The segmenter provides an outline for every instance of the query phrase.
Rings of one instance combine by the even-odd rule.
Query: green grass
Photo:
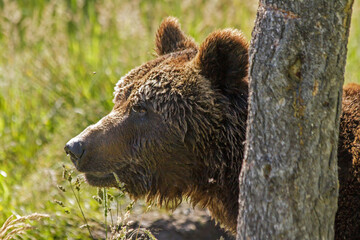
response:
[[[355,1],[353,11],[351,23],[349,42],[348,45],[347,62],[345,74],[345,81],[348,82],[356,82],[360,83],[360,67],[359,69],[360,63],[360,5],[359,1]]]
[[[202,0],[185,1],[153,0],[100,1],[90,0],[76,1],[36,0],[20,1],[0,0],[0,225],[11,215],[26,215],[37,212],[50,214],[50,218],[42,220],[35,230],[29,231],[25,237],[29,239],[85,239],[89,237],[87,230],[78,228],[84,223],[78,210],[74,196],[70,191],[62,192],[55,186],[67,183],[61,177],[63,162],[69,168],[73,166],[63,152],[64,144],[88,125],[95,122],[111,110],[113,88],[118,79],[132,68],[152,58],[154,45],[154,35],[159,24],[164,17],[171,15],[179,18],[184,30],[200,43],[212,30],[228,27],[239,28],[250,39],[258,1]],[[353,15],[346,73],[346,81],[360,81],[360,4],[356,1]],[[101,207],[91,196],[96,194],[96,189],[83,185],[80,191],[82,207],[87,218],[92,222],[105,222]],[[54,202],[54,198],[65,203],[65,209]]]

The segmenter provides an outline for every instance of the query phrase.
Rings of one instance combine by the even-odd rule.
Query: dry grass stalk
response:
[[[4,223],[0,229],[0,239],[6,240],[10,239],[16,235],[23,233],[27,230],[32,228],[29,224],[25,223],[25,221],[30,220],[40,220],[43,218],[47,218],[50,216],[46,214],[33,213],[35,214],[33,214],[21,217],[18,218],[13,220],[14,216],[15,215],[11,215]]]

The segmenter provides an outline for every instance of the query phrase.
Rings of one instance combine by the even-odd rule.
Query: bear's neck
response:
[[[243,155],[247,114],[247,93],[235,93],[230,99],[232,104],[229,108],[226,114],[228,118],[224,121],[222,130],[210,137],[211,140],[204,150],[208,152],[201,161],[209,163],[201,173],[207,173],[207,177],[199,182],[196,187],[197,191],[191,194],[191,201],[195,204],[208,208],[212,217],[226,229],[234,233],[236,232],[238,209],[239,183],[239,176],[243,159]]]
[[[229,178],[227,182],[228,185],[223,184],[209,183],[207,187],[199,190],[193,193],[191,197],[191,201],[194,205],[197,204],[202,207],[206,207],[210,211],[211,217],[215,219],[216,222],[221,224],[221,226],[232,233],[236,233],[237,220],[238,210],[238,198],[239,194],[238,179],[238,175],[237,177]]]

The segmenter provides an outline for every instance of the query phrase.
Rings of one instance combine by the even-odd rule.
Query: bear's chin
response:
[[[93,186],[100,187],[117,187],[117,185],[118,185],[114,176],[113,173],[106,173],[96,172],[92,172],[90,173],[85,173],[85,176],[87,183]]]
[[[136,199],[143,198],[147,193],[147,191],[142,187],[138,186],[134,186],[128,185],[124,183],[119,183],[124,186],[123,187],[119,186],[119,184],[117,181],[114,176],[114,173],[92,172],[87,172],[89,173],[85,173],[85,178],[87,183],[92,186],[97,187],[113,187],[124,190],[126,192],[127,192],[132,199]]]

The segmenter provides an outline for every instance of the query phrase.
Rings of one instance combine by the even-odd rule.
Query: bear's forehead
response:
[[[114,103],[118,95],[126,95],[126,99],[132,93],[137,92],[143,89],[148,89],[156,86],[157,90],[163,86],[167,88],[174,86],[183,85],[185,79],[188,79],[189,75],[189,65],[196,54],[196,50],[185,50],[180,52],[172,53],[159,57],[140,66],[132,70],[120,79],[117,83],[114,89]]]

